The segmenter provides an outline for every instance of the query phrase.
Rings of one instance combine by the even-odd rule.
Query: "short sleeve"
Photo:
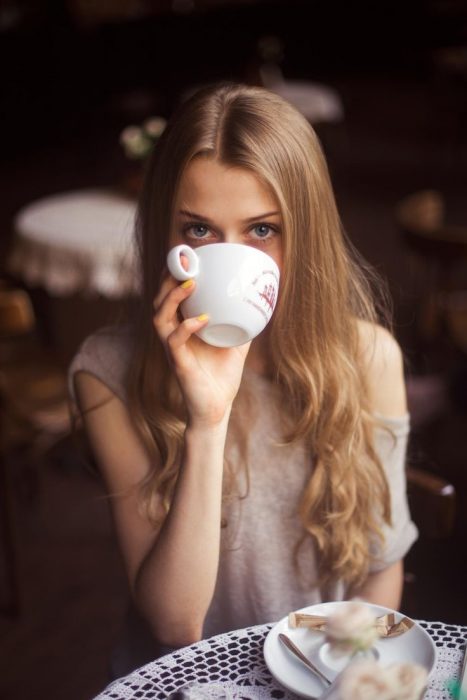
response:
[[[409,432],[409,415],[393,419],[380,417],[380,425],[376,428],[375,437],[375,447],[385,472],[389,488],[391,500],[391,516],[392,526],[383,525],[384,543],[374,547],[372,552],[373,562],[369,570],[373,572],[383,569],[404,557],[418,536],[418,530],[411,518],[407,498],[406,469],[406,455]]]
[[[126,403],[126,378],[130,360],[132,343],[128,329],[110,327],[102,329],[90,336],[84,341],[71,363],[68,372],[68,387],[73,407],[77,407],[74,379],[75,375],[80,371],[88,372],[105,384],[117,397]]]

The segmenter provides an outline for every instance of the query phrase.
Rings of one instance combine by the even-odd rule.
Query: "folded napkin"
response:
[[[375,625],[378,635],[381,637],[389,638],[398,636],[404,633],[413,627],[414,622],[405,616],[398,622],[396,622],[394,613],[389,613],[382,616],[375,618]],[[304,627],[316,631],[326,631],[327,616],[322,616],[295,612],[291,612],[288,618],[288,624],[290,628],[300,628]]]

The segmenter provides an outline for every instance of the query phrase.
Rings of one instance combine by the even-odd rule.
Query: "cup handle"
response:
[[[194,250],[189,246],[185,244],[181,244],[171,249],[168,254],[167,259],[167,264],[169,271],[174,278],[180,281],[184,281],[196,277],[199,271],[199,259]],[[188,270],[184,269],[181,263],[181,254],[185,255],[188,260],[189,265]]]

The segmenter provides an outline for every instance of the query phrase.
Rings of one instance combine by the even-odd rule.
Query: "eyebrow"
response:
[[[212,219],[206,216],[201,215],[195,212],[187,210],[180,210],[178,214],[188,217],[201,221],[205,221],[208,223],[213,223]],[[267,218],[273,216],[280,215],[280,211],[272,211],[253,216],[243,220],[242,223],[251,223],[251,222]]]

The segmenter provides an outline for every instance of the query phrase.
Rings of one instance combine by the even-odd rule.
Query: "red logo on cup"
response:
[[[244,301],[256,308],[265,319],[268,322],[276,306],[278,285],[279,280],[274,270],[264,270],[257,278],[252,281],[251,285],[244,298]]]
[[[269,283],[265,283],[264,286],[263,291],[258,293],[260,297],[267,306],[271,314],[274,309],[276,300],[276,288],[274,284]]]

